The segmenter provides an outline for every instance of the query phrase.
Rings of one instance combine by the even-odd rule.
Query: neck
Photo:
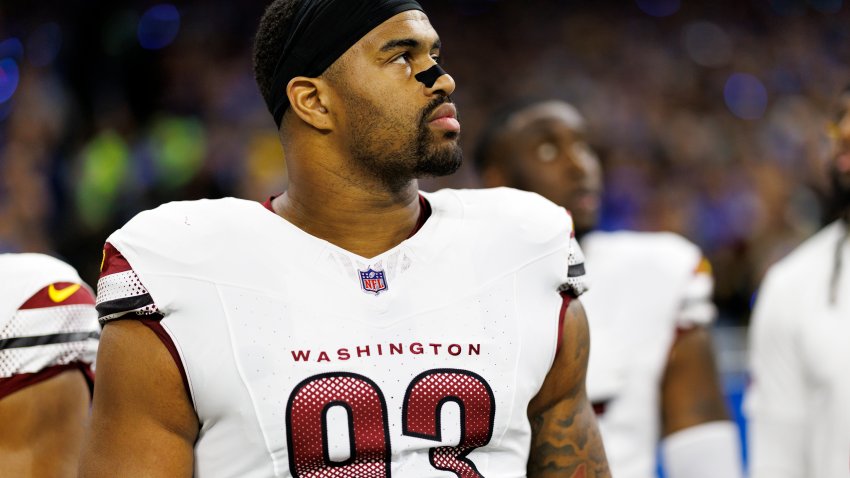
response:
[[[323,181],[292,181],[286,193],[275,199],[272,206],[275,212],[297,227],[314,236],[332,243],[341,248],[365,258],[372,258],[396,246],[409,237],[417,222],[420,212],[417,181],[413,180],[399,192],[391,192],[340,184],[335,181],[327,181],[325,177]]]

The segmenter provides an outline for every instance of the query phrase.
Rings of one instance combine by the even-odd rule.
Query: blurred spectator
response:
[[[806,477],[839,478],[847,475],[848,449],[850,442],[850,414],[846,408],[850,398],[850,385],[846,378],[846,369],[850,362],[850,351],[845,344],[850,327],[850,272],[845,264],[850,254],[850,85],[837,100],[835,120],[829,129],[833,144],[829,169],[834,189],[835,206],[841,209],[841,217],[824,228],[770,268],[759,294],[750,336],[750,356],[753,381],[747,391],[747,416],[749,420],[753,478],[802,478]]]

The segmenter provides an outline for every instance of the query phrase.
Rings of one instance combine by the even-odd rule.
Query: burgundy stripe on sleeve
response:
[[[87,288],[75,283],[63,282],[58,282],[45,287],[39,291],[18,308],[19,310],[36,309],[73,305],[95,305],[95,299]],[[76,289],[67,297],[64,295],[70,292],[69,288]]]
[[[7,378],[0,378],[0,399],[10,395],[18,391],[45,381],[50,379],[66,371],[73,370],[80,370],[87,382],[91,394],[93,390],[94,375],[89,365],[81,362],[71,362],[73,363],[48,367],[38,372],[32,373],[17,374]]]
[[[171,337],[158,320],[141,320],[139,321],[154,332],[169,352],[177,367],[181,376],[185,391],[191,403],[193,403],[192,394],[189,385],[188,378],[178,351]]]
[[[557,338],[556,351],[556,356],[560,351],[563,338],[563,328],[565,320],[567,310],[573,298],[571,294],[565,291],[561,291],[560,295],[562,299],[562,304],[560,310],[558,324]]]
[[[100,276],[102,277],[118,273],[130,271],[132,268],[128,261],[123,256],[113,245],[107,242],[104,246],[103,253],[103,257]]]

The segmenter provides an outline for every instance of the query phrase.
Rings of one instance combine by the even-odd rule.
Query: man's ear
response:
[[[327,91],[329,87],[326,82],[319,78],[295,77],[287,84],[287,95],[289,99],[291,109],[301,120],[319,130],[327,131],[333,129],[333,121],[330,114],[329,104],[331,95]]]

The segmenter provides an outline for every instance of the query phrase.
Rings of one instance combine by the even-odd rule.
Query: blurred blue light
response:
[[[10,99],[15,92],[19,82],[19,69],[17,63],[11,58],[0,59],[0,104]]]
[[[142,47],[149,50],[157,50],[165,47],[172,43],[178,34],[180,26],[180,15],[176,7],[170,4],[160,4],[152,7],[145,12],[139,21],[138,28],[138,39]]]
[[[56,23],[50,22],[40,26],[27,38],[27,51],[29,62],[33,65],[39,67],[47,66],[55,60],[60,50],[62,43],[62,33],[60,28]]]
[[[680,0],[636,0],[638,7],[646,14],[657,17],[664,17],[669,16],[677,12],[681,5]]]
[[[22,60],[24,51],[23,45],[19,39],[13,37],[0,42],[0,58],[5,58],[9,57],[18,61]]]
[[[766,111],[768,99],[767,90],[760,80],[752,75],[744,73],[734,73],[727,80],[724,90],[724,97],[727,106],[734,115],[740,118],[748,120],[753,120],[761,118]]]
[[[842,8],[843,4],[843,0],[808,0],[811,6],[816,10],[823,13],[838,13]]]

